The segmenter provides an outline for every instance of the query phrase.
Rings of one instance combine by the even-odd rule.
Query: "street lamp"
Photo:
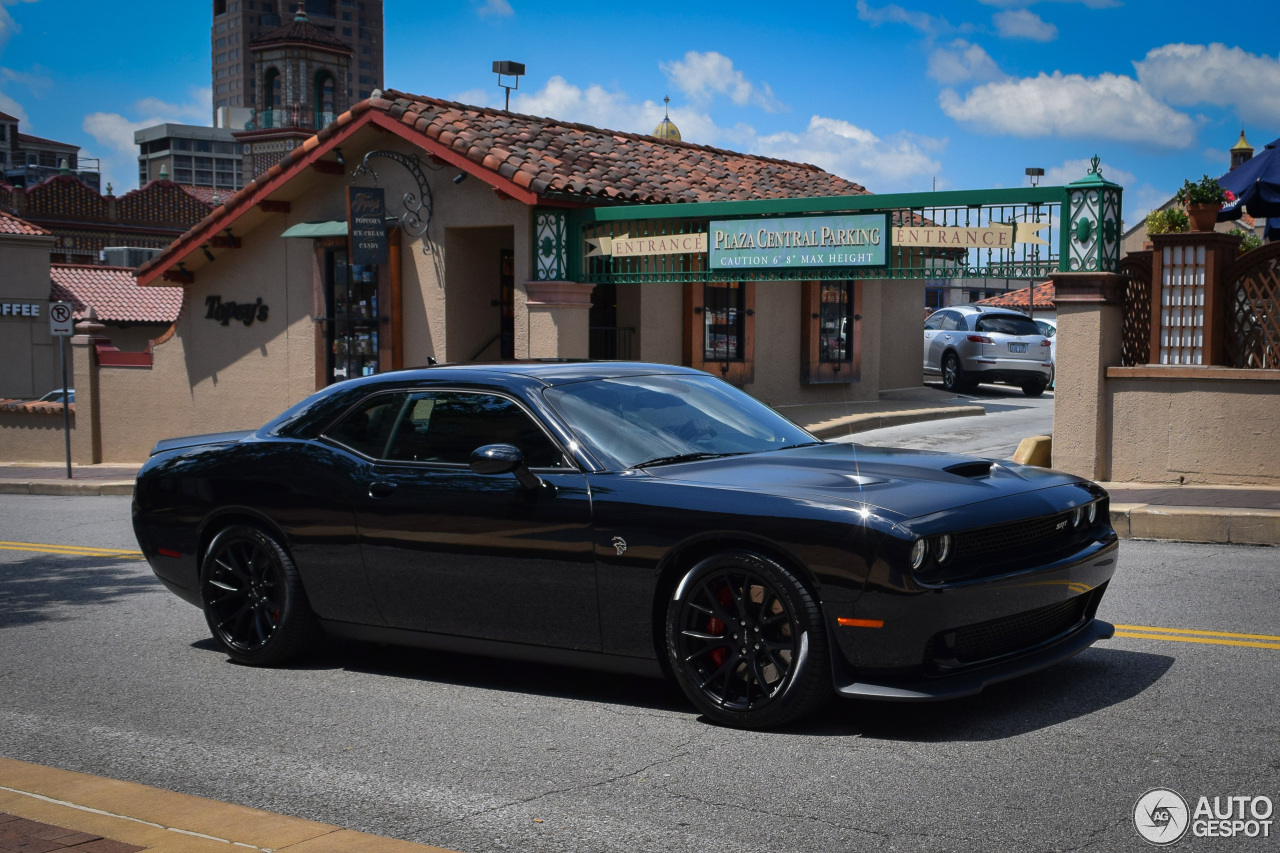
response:
[[[493,61],[492,66],[493,72],[498,75],[498,85],[506,90],[506,104],[505,109],[509,111],[510,92],[513,88],[518,90],[519,77],[526,74],[526,64],[512,61]],[[503,76],[515,77],[515,85],[507,85],[502,82]]]
[[[1043,177],[1045,173],[1044,168],[1034,167],[1029,167],[1024,170],[1026,175],[1030,180],[1031,186],[1034,187],[1038,186],[1039,179]]]

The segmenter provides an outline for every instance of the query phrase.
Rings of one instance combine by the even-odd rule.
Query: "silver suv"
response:
[[[1020,386],[1026,396],[1040,396],[1052,378],[1051,345],[1032,319],[1022,313],[1007,309],[975,305],[962,305],[940,309],[929,316],[924,323],[924,372],[929,375],[941,375],[944,387],[955,392],[971,389],[980,382],[998,382]]]

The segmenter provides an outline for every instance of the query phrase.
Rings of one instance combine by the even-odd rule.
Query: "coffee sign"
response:
[[[388,257],[388,240],[385,225],[385,198],[382,188],[349,186],[347,190],[347,203],[350,263],[354,265],[371,265],[386,264]]]

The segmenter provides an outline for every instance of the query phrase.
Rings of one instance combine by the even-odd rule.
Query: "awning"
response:
[[[284,238],[316,238],[344,237],[348,235],[348,223],[344,220],[334,221],[308,222],[294,225],[280,235]]]

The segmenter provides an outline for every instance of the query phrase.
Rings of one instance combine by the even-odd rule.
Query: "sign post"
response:
[[[68,480],[72,478],[69,413],[69,394],[67,374],[67,340],[74,332],[73,305],[66,302],[56,302],[51,305],[49,311],[51,336],[59,337],[63,400],[63,416],[66,463],[66,473]]]

